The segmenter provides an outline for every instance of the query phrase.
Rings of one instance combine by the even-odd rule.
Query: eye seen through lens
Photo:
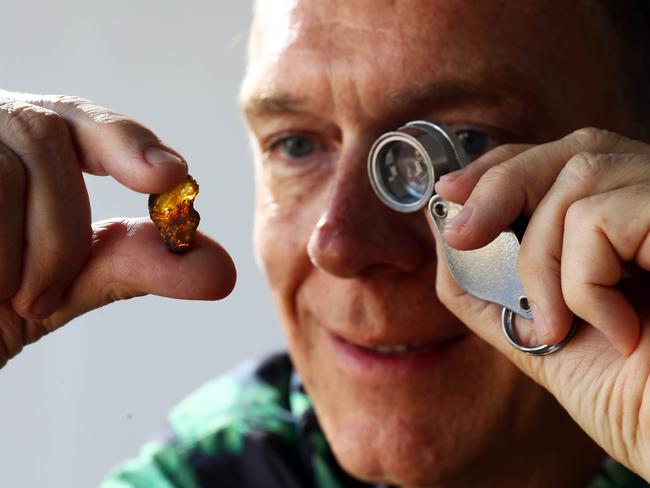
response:
[[[403,141],[395,141],[386,145],[380,156],[380,176],[386,190],[397,200],[401,203],[407,204],[416,202],[422,199],[425,195],[429,186],[431,178],[422,154],[417,148]]]

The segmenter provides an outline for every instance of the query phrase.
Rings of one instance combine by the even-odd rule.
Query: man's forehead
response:
[[[257,0],[255,21],[251,39],[248,81],[256,80],[259,98],[271,100],[267,93],[274,92],[277,82],[293,92],[300,91],[300,85],[307,86],[312,94],[319,89],[314,82],[344,72],[346,78],[354,79],[362,86],[365,77],[383,77],[371,84],[387,89],[381,93],[389,99],[402,97],[400,84],[419,92],[427,91],[432,80],[447,92],[455,92],[460,85],[475,93],[496,85],[511,85],[522,81],[516,63],[521,60],[509,58],[502,51],[500,58],[491,58],[480,38],[485,35],[478,30],[494,27],[484,20],[486,16],[499,16],[492,0],[472,2],[475,8],[467,9],[468,2],[452,0],[404,0],[400,1],[368,0],[330,0],[326,2],[291,0]],[[493,75],[507,73],[513,81],[507,83]],[[404,83],[391,77],[407,78]]]
[[[583,1],[533,0],[526,2],[443,0],[329,0],[325,2],[310,0],[258,0],[251,41],[248,73],[242,89],[244,107],[279,111],[297,106],[301,99],[311,102],[331,104],[331,100],[338,97],[340,106],[346,105],[345,93],[355,91],[372,102],[366,106],[374,109],[377,100],[398,101],[410,92],[438,95],[444,93],[461,97],[466,93],[500,97],[505,93],[520,104],[539,103],[539,107],[529,106],[528,112],[542,111],[546,96],[563,97],[576,90],[582,58],[602,34],[593,11],[587,20],[585,6],[595,4]],[[580,12],[586,21],[577,26],[573,21]],[[311,106],[311,110],[328,109]]]
[[[334,43],[341,47],[351,48],[354,44],[344,42],[359,36],[369,36],[373,38],[389,38],[395,42],[416,35],[426,35],[422,28],[427,30],[435,27],[435,18],[449,20],[453,13],[461,11],[462,3],[455,0],[404,0],[400,1],[384,0],[330,0],[323,2],[308,0],[256,0],[255,17],[251,47],[251,56],[271,55],[295,44],[321,49]]]
[[[336,39],[342,34],[349,36],[359,35],[388,36],[392,41],[426,37],[442,30],[452,32],[457,29],[464,36],[469,31],[489,31],[495,38],[507,34],[519,25],[529,26],[535,24],[546,27],[540,34],[552,30],[557,18],[574,11],[582,1],[571,2],[574,6],[567,8],[561,0],[530,0],[526,2],[510,2],[490,0],[406,0],[256,0],[254,31],[261,43],[257,48],[276,45],[280,37],[295,42],[299,37],[303,43],[321,41],[325,38]]]

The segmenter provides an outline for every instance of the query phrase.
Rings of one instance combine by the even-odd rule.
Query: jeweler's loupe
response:
[[[531,355],[541,356],[560,350],[571,338],[575,330],[575,321],[568,335],[559,343],[530,345],[521,343],[514,326],[514,316],[518,315],[526,319],[532,319],[532,314],[517,269],[519,246],[518,238],[512,230],[506,229],[493,241],[482,248],[462,251],[453,248],[446,243],[442,235],[446,227],[462,209],[462,205],[445,200],[435,193],[435,183],[445,174],[465,167],[469,162],[463,147],[453,131],[445,126],[423,121],[414,121],[379,137],[370,150],[368,162],[369,179],[376,194],[385,205],[399,212],[415,212],[429,204],[428,211],[441,242],[450,272],[460,287],[473,296],[502,306],[502,329],[507,341],[518,350]]]
[[[394,131],[386,133],[376,140],[369,153],[368,166],[370,180],[374,190],[380,199],[389,207],[400,212],[414,212],[424,207],[433,196],[435,183],[442,175],[466,166],[467,157],[454,132],[445,126],[423,121],[413,121]]]

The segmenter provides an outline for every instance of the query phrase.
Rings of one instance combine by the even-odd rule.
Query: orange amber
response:
[[[191,249],[194,238],[200,219],[200,214],[192,207],[199,190],[198,184],[189,174],[185,181],[169,191],[158,195],[150,195],[148,203],[150,216],[160,233],[162,238],[169,250],[178,253],[186,252]]]

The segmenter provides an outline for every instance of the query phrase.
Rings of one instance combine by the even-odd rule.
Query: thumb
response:
[[[150,294],[173,298],[196,300],[216,300],[226,297],[232,290],[236,280],[236,271],[230,256],[218,243],[198,231],[193,250],[186,254],[174,254],[166,249],[155,226],[146,218],[132,219],[118,218],[103,221],[93,224],[93,242],[89,256],[80,272],[65,294],[60,308],[44,322],[45,329],[51,331],[70,321],[75,317],[114,301]]]

